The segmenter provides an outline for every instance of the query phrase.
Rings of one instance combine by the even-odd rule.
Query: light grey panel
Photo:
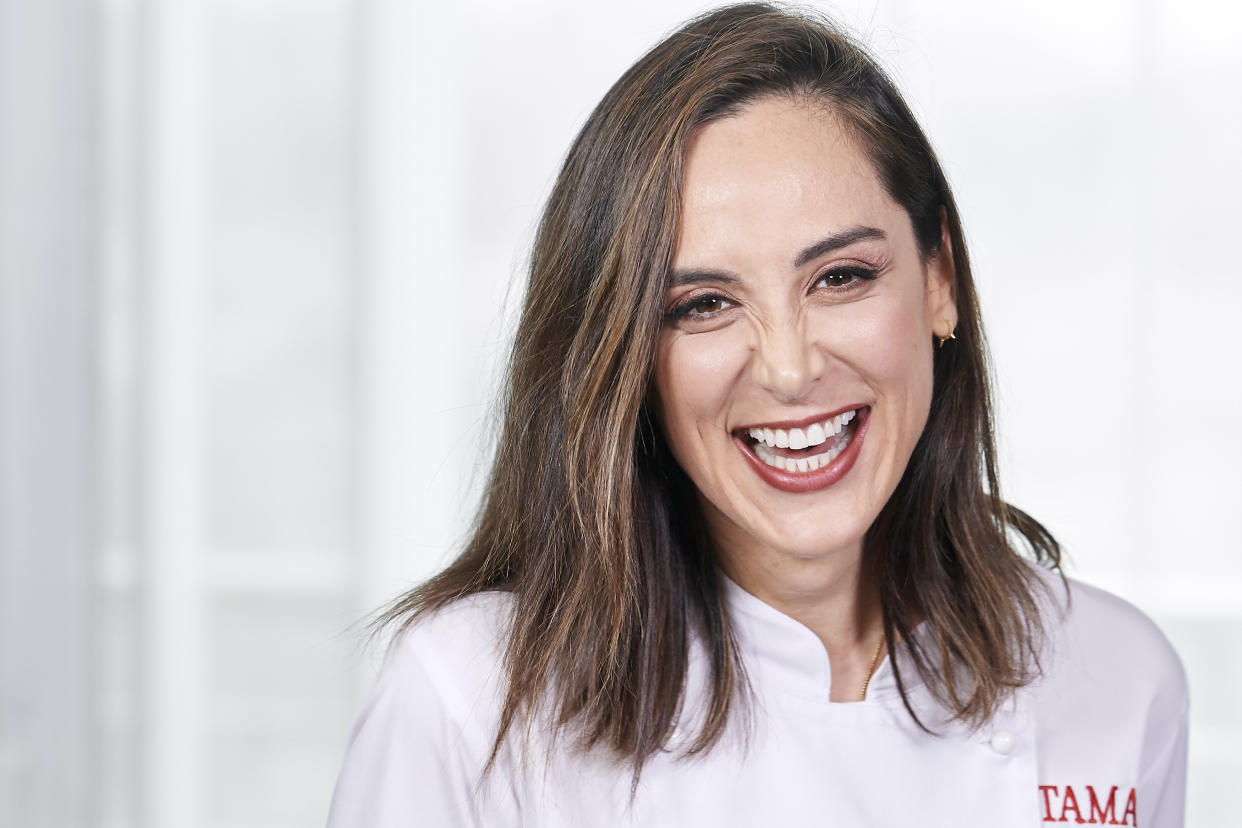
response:
[[[93,662],[93,557],[98,525],[96,503],[97,409],[95,349],[95,201],[97,102],[95,74],[96,13],[88,0],[1,1],[0,6],[0,825],[67,828],[89,825],[93,814],[96,753]]]

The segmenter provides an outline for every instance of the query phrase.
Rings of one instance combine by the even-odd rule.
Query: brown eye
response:
[[[695,301],[692,305],[692,311],[703,315],[707,315],[719,311],[723,305],[722,298],[713,296],[711,297],[704,297]]]
[[[673,316],[679,320],[701,320],[708,319],[727,309],[731,302],[724,297],[716,294],[709,294],[693,297],[673,310]]]
[[[858,287],[862,282],[875,280],[879,276],[876,271],[864,268],[854,267],[843,267],[830,270],[822,274],[816,281],[816,285],[822,284],[834,291],[845,291]]]

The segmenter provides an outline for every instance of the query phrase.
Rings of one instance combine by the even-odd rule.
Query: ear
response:
[[[945,208],[941,206],[940,211],[941,235],[939,249],[928,261],[926,267],[926,310],[933,333],[938,337],[948,336],[956,326],[958,320],[956,298],[954,251],[949,233]]]

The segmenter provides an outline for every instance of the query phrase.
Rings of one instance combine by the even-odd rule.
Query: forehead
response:
[[[749,104],[737,114],[708,124],[695,134],[687,150],[682,185],[682,212],[676,263],[681,266],[701,257],[725,254],[738,247],[759,254],[765,247],[780,248],[798,246],[831,230],[860,225],[884,228],[890,237],[910,224],[903,210],[888,196],[873,167],[842,118],[822,103],[766,98]]]

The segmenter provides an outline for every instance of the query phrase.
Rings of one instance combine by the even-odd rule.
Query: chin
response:
[[[765,546],[779,555],[795,559],[807,561],[822,559],[842,555],[854,555],[860,552],[864,533],[826,534],[822,531],[793,535],[785,534],[781,535],[757,536],[758,540]]]

